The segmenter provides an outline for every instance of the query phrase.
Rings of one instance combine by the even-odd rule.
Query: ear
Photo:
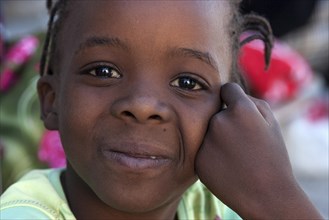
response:
[[[56,90],[58,81],[56,76],[52,75],[45,75],[47,76],[42,76],[38,81],[37,85],[37,89],[39,97],[41,110],[41,120],[43,120],[45,127],[49,130],[58,130],[59,126],[58,125],[58,118],[57,99],[56,94],[57,96],[57,92]]]

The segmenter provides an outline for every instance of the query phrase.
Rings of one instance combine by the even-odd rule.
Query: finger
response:
[[[277,123],[277,122],[269,105],[266,101],[262,100],[249,96],[250,100],[255,104],[258,110],[266,121],[267,121],[269,125],[276,125]]]
[[[238,103],[238,102],[242,102],[242,103],[247,105],[248,106],[250,105],[250,101],[248,97],[241,87],[238,84],[234,83],[225,83],[221,88],[220,92],[221,98],[223,103],[228,107],[232,106]]]

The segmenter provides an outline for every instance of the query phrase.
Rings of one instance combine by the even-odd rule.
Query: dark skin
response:
[[[267,132],[258,133],[258,129],[262,129],[264,118],[273,117],[269,110],[263,117],[252,118],[261,124],[254,130],[248,131],[256,123],[249,118],[260,108],[251,108],[251,103],[237,112],[231,103],[241,99],[242,104],[258,102],[246,96],[236,85],[220,86],[228,82],[232,62],[231,57],[231,44],[228,31],[230,7],[226,1],[210,2],[182,2],[178,1],[160,2],[83,1],[78,4],[73,2],[68,6],[70,12],[58,34],[57,45],[61,45],[56,53],[58,58],[52,67],[54,75],[43,76],[38,82],[38,90],[42,106],[42,117],[47,128],[53,130],[59,130],[68,161],[68,167],[61,179],[72,211],[78,219],[174,219],[181,196],[189,186],[199,178],[221,199],[233,208],[243,217],[258,217],[260,206],[248,212],[242,204],[257,195],[247,194],[235,201],[236,196],[228,186],[237,187],[243,177],[231,175],[247,170],[252,178],[246,185],[258,183],[266,172],[270,181],[280,176],[282,183],[295,183],[290,175],[279,176],[291,172],[289,162],[283,149],[284,144],[276,126],[269,128]],[[251,156],[257,158],[266,155],[274,162],[284,160],[277,166],[271,167],[267,165],[267,160],[248,162]],[[249,154],[245,155],[242,146],[246,138],[250,138]],[[263,140],[256,148],[252,145],[255,135]],[[207,168],[210,164],[219,168],[214,172],[208,172]],[[258,191],[264,193],[265,188],[274,184],[269,181]],[[231,155],[230,160],[219,160],[220,155]],[[269,141],[273,147],[269,150],[261,146]],[[222,103],[228,104],[227,110],[219,112]],[[217,179],[227,175],[231,177],[225,182]],[[246,161],[244,168],[237,165],[242,161]],[[222,125],[219,118],[227,119]],[[242,132],[236,132],[235,127],[239,128]],[[228,121],[233,117],[232,126]],[[164,22],[159,26],[159,20]]]
[[[221,90],[221,97],[227,108],[214,116],[211,120],[209,127],[209,131],[206,135],[205,140],[197,156],[196,167],[200,179],[216,196],[233,209],[238,211],[239,215],[245,219],[323,219],[311,203],[294,178],[288,156],[278,123],[274,117],[268,104],[264,101],[246,95],[242,89],[236,84],[225,84]],[[216,164],[217,175],[208,172],[213,169],[214,164]],[[220,150],[215,143],[220,143]],[[206,162],[210,160],[212,163]]]

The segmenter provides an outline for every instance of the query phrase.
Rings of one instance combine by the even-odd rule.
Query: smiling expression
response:
[[[49,127],[59,129],[69,164],[78,175],[104,203],[116,209],[132,212],[152,210],[178,200],[182,194],[197,178],[194,168],[194,160],[206,132],[209,120],[219,109],[220,104],[219,95],[220,86],[228,81],[231,69],[231,48],[228,30],[230,12],[228,3],[224,1],[213,2],[171,1],[167,2],[137,1],[84,1],[70,5],[70,12],[58,35],[57,42],[58,47],[54,69],[56,79],[52,85],[56,97],[51,101],[59,122]]]

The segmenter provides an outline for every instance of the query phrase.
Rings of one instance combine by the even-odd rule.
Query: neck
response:
[[[176,201],[163,207],[150,211],[146,213],[129,213],[117,210],[106,204],[101,200],[97,196],[89,186],[80,178],[69,164],[68,165],[66,171],[62,174],[61,179],[62,184],[70,207],[73,213],[77,219],[120,219],[124,220],[145,219],[176,219],[176,213],[179,202],[179,199]]]

